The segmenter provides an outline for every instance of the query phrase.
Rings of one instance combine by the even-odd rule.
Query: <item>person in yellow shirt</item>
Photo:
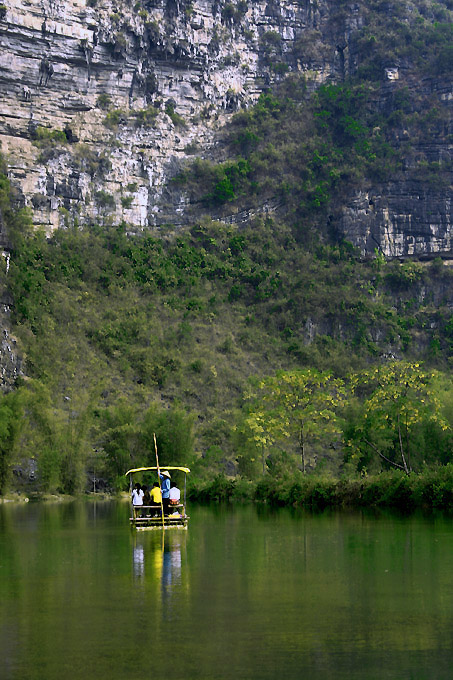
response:
[[[161,509],[161,505],[162,497],[161,490],[158,482],[155,482],[152,489],[150,493],[150,498],[151,500],[150,505],[157,509],[157,508]]]

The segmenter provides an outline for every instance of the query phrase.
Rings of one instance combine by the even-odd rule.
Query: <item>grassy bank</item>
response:
[[[256,482],[247,481],[240,478],[232,479],[220,474],[208,482],[194,482],[188,491],[190,499],[196,501],[258,501],[278,506],[291,505],[322,509],[326,507],[391,507],[410,510],[423,507],[445,509],[453,507],[453,464],[442,467],[427,470],[419,474],[405,475],[398,471],[390,471],[361,478],[335,478],[315,475],[295,476],[279,479],[267,475]]]

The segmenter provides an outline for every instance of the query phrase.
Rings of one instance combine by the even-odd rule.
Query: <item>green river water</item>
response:
[[[243,506],[191,507],[189,531],[132,532],[128,525],[128,504],[110,501],[0,506],[0,679],[5,680],[161,680],[300,679],[312,680],[453,679],[453,521],[445,516],[408,516],[363,514],[358,512],[328,512],[317,514]]]

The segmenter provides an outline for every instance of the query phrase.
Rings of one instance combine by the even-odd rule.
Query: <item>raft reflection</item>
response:
[[[187,580],[184,576],[182,568],[183,563],[186,559],[186,543],[187,531],[175,531],[161,532],[136,532],[133,536],[132,556],[134,580],[138,582],[155,583],[160,583],[163,595],[170,595],[173,587],[187,587]]]

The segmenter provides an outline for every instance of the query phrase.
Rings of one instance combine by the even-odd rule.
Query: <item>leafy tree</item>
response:
[[[408,476],[412,469],[412,457],[411,440],[414,432],[422,421],[434,424],[444,431],[448,430],[448,424],[442,414],[440,402],[433,387],[433,383],[436,376],[436,372],[424,370],[420,364],[398,361],[394,361],[386,365],[355,375],[352,381],[356,391],[365,395],[360,421],[354,429],[348,442],[352,455],[358,461],[365,455],[368,447],[391,466],[403,470]]]
[[[10,471],[10,464],[13,458],[20,431],[23,410],[22,397],[22,392],[18,391],[1,396],[0,401],[0,494],[4,494],[9,481]]]
[[[265,446],[278,439],[291,438],[296,441],[300,453],[303,473],[306,468],[306,447],[308,440],[323,439],[338,432],[338,420],[336,411],[344,399],[344,383],[327,372],[320,372],[310,368],[304,370],[280,371],[274,376],[267,377],[258,384],[260,392],[257,399],[257,406],[246,419],[256,443]]]
[[[89,439],[93,422],[93,404],[97,397],[97,388],[91,389],[91,395],[82,391],[75,396],[65,398],[61,406],[56,406],[49,388],[38,380],[31,380],[22,388],[23,416],[21,426],[20,443],[21,449],[37,460],[41,489],[47,491],[61,491],[67,493],[74,493],[82,491],[85,485],[85,463],[90,446]]]
[[[210,479],[214,479],[218,475],[224,476],[225,472],[225,465],[226,459],[225,454],[221,447],[217,444],[212,444],[204,451],[202,456],[195,454],[189,465],[191,472],[189,481],[190,487]]]
[[[137,421],[137,412],[135,407],[129,404],[124,400],[120,400],[114,405],[100,413],[100,419],[102,434],[100,441],[106,456],[106,462],[108,471],[115,487],[120,489],[124,484],[124,474],[129,469],[140,464],[137,455],[139,436],[139,427]]]
[[[90,448],[90,431],[93,423],[94,411],[94,405],[98,397],[98,385],[91,389],[91,394],[81,393],[68,402],[67,419],[60,423],[58,434],[62,453],[62,488],[67,493],[78,493],[84,489],[86,482],[85,466]]]
[[[234,432],[234,444],[235,448],[238,452],[237,460],[239,473],[246,478],[252,479],[257,476],[259,469],[264,476],[266,469],[266,454],[269,446],[274,443],[274,436],[271,434],[273,422],[271,422],[270,416],[263,411],[256,410],[244,416],[242,420],[236,425]]]
[[[31,380],[22,388],[23,396],[23,416],[20,438],[20,449],[37,460],[38,468],[38,476],[42,490],[49,492],[55,492],[62,489],[61,477],[62,467],[62,449],[59,434],[59,426],[62,416],[53,406],[50,392],[46,385],[37,380]]]
[[[143,458],[147,460],[149,465],[153,465],[155,461],[154,433],[156,437],[160,465],[183,465],[192,459],[194,446],[193,421],[193,416],[186,413],[183,409],[176,407],[166,409],[154,403],[148,409],[141,424],[140,440]]]

